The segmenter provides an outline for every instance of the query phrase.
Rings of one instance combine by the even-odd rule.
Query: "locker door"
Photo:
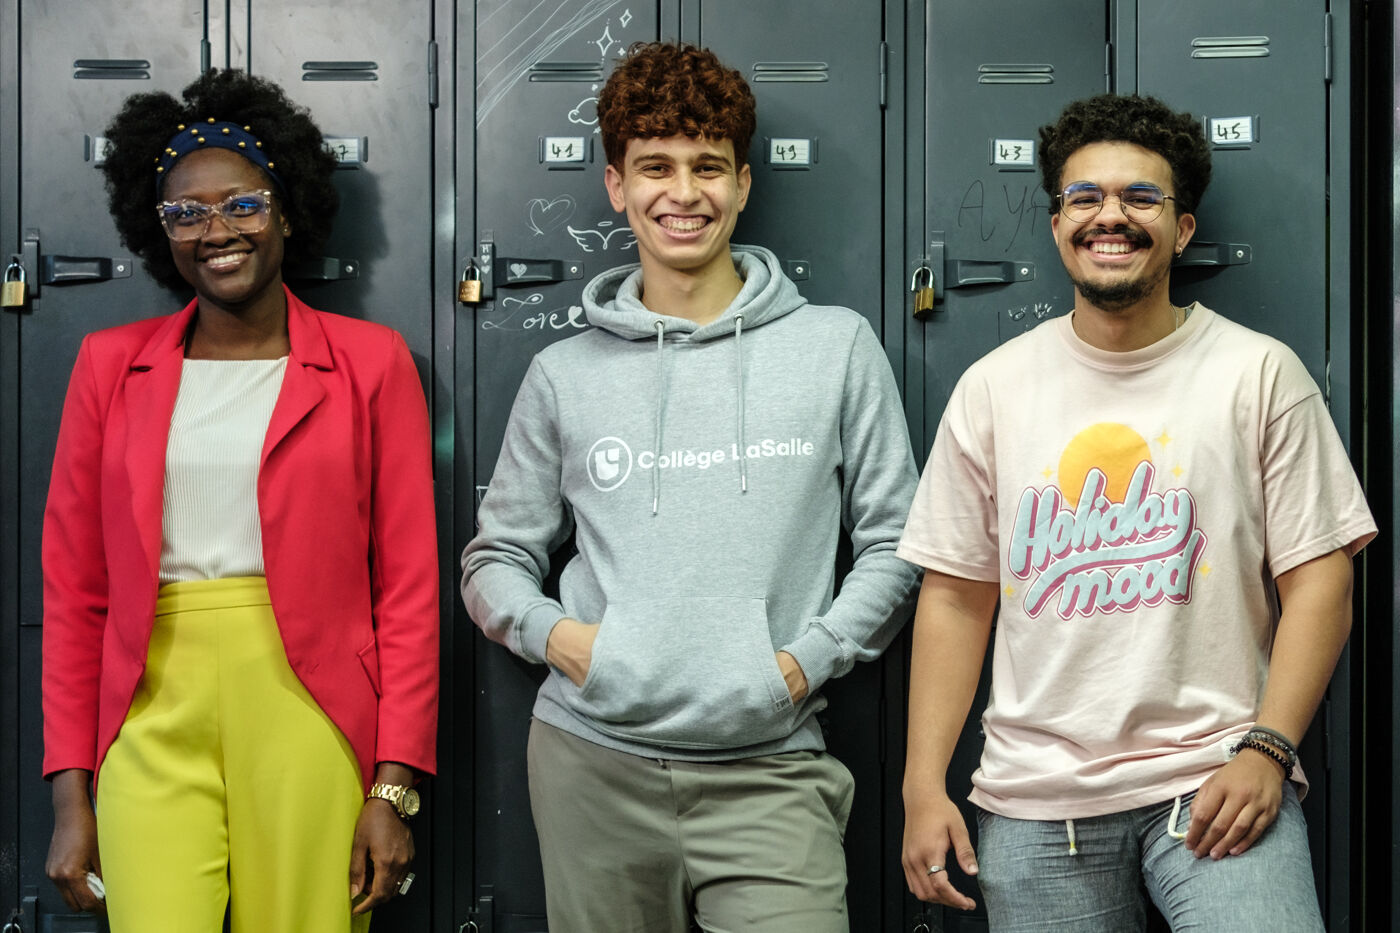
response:
[[[1051,6],[1031,0],[993,0],[975,5],[938,0],[927,4],[924,188],[926,200],[924,216],[911,217],[909,276],[922,265],[933,273],[938,298],[933,312],[923,323],[910,318],[907,343],[913,368],[906,374],[911,433],[922,466],[951,390],[967,366],[1005,340],[1073,307],[1074,294],[1051,239],[1047,196],[1041,188],[1036,153],[1039,127],[1054,120],[1067,102],[1106,90],[1107,4],[1102,0],[1076,0]],[[966,798],[981,752],[980,715],[986,704],[991,654],[990,645],[981,685],[948,772],[949,793],[960,802],[975,844],[976,820]],[[975,883],[951,866],[954,883],[980,903],[972,914],[944,911],[944,930],[985,930],[985,915]],[[906,896],[908,921],[935,913]]]
[[[803,295],[814,303],[844,305],[865,314],[878,336],[883,333],[884,114],[882,104],[884,13],[882,0],[820,5],[793,0],[756,4],[739,0],[700,0],[693,24],[683,22],[681,38],[713,49],[726,64],[742,71],[756,97],[758,120],[749,155],[753,182],[749,202],[736,227],[734,242],[759,244],[775,251]],[[862,665],[823,689],[831,705],[820,715],[830,751],[852,770],[857,786],[846,836],[848,909],[853,930],[883,929],[882,885],[899,864],[882,859],[884,796],[883,662]]]
[[[1330,31],[1325,0],[1244,0],[1227,4],[1196,0],[1137,0],[1135,21],[1125,17],[1123,27],[1134,27],[1136,72],[1119,75],[1120,85],[1135,81],[1139,93],[1158,95],[1175,108],[1200,115],[1212,144],[1212,182],[1197,212],[1198,229],[1192,244],[1172,268],[1173,294],[1178,304],[1197,299],[1230,319],[1283,340],[1298,354],[1316,382],[1327,388],[1330,364],[1349,353],[1345,343],[1329,342],[1329,298],[1338,293],[1328,255],[1330,226],[1339,222],[1329,206],[1329,163],[1336,178],[1345,178],[1349,153],[1329,151],[1328,82]],[[1341,923],[1347,907],[1349,797],[1346,747],[1349,735],[1348,668],[1345,654],[1328,698],[1300,748],[1312,788],[1304,803],[1319,897],[1331,925]],[[1334,393],[1347,394],[1346,379],[1339,379]]]
[[[16,659],[15,678],[5,678],[3,689],[18,697],[17,747],[3,752],[17,770],[14,811],[18,814],[18,860],[0,860],[4,899],[17,888],[27,916],[71,930],[96,929],[93,918],[59,920],[68,911],[42,871],[52,829],[50,788],[41,778],[40,654],[42,601],[39,555],[42,518],[62,402],[79,343],[92,330],[175,310],[185,302],[149,281],[121,245],[107,211],[106,196],[97,163],[101,156],[102,130],[130,93],[166,90],[175,93],[200,73],[201,57],[223,53],[206,42],[222,33],[217,9],[206,22],[198,12],[135,18],[119,6],[67,0],[22,0],[18,4],[18,121],[3,128],[17,138],[17,203],[4,203],[3,254],[23,254],[33,299],[23,313],[5,312],[7,377],[19,396],[7,399],[15,432],[2,443],[15,453],[14,502],[6,501],[19,543],[16,561],[5,566],[5,593],[19,608],[0,617],[0,653]]]
[[[532,356],[549,343],[585,329],[580,298],[587,280],[608,268],[637,261],[637,251],[625,219],[611,210],[603,185],[604,155],[596,127],[596,96],[612,64],[631,42],[658,39],[658,4],[633,0],[566,0],[545,6],[529,0],[481,0],[458,9],[458,141],[475,138],[475,147],[459,144],[456,165],[462,184],[456,207],[456,268],[450,272],[450,288],[472,263],[483,281],[483,301],[458,307],[456,339],[458,522],[456,540],[449,545],[454,565],[475,529],[474,508],[490,479],[513,400]],[[473,749],[461,768],[475,784],[471,827],[474,871],[470,891],[458,892],[497,933],[545,930],[543,883],[527,791],[525,749],[531,707],[543,673],[475,633],[454,662],[474,674]],[[455,625],[467,632],[474,628],[458,598]],[[473,793],[461,780],[449,792]]]
[[[433,131],[429,55],[433,37],[431,0],[385,4],[366,0],[284,3],[232,0],[230,21],[248,27],[234,36],[233,64],[279,83],[296,103],[308,108],[341,163],[334,179],[342,201],[321,261],[285,269],[286,282],[304,301],[319,309],[375,321],[398,330],[404,336],[422,376],[427,397],[432,400]],[[444,789],[434,780],[424,786],[425,812],[413,822],[416,880],[411,896],[395,898],[374,912],[376,931],[409,931],[429,929],[434,906],[450,895],[450,858],[438,858],[433,836],[447,805],[434,805]],[[448,759],[453,739],[449,734],[440,741],[440,755]]]

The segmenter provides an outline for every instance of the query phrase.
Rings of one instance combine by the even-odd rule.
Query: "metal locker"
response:
[[[613,62],[631,42],[659,39],[657,4],[625,0],[568,0],[545,7],[526,0],[485,0],[458,8],[457,59],[460,63],[456,166],[463,186],[456,205],[456,267],[438,276],[453,289],[471,266],[479,277],[481,301],[456,306],[457,537],[442,544],[454,565],[475,529],[474,510],[491,477],[512,403],[531,358],[545,345],[585,329],[580,298],[586,281],[608,268],[637,261],[636,245],[624,218],[611,210],[602,181],[606,161],[597,131],[596,96]],[[469,917],[497,933],[545,930],[543,881],[527,792],[525,748],[531,709],[543,674],[478,634],[455,593],[455,627],[471,634],[458,658],[471,676],[470,751],[461,749],[464,776],[470,767],[472,874],[458,894],[458,918]],[[464,779],[442,793],[466,793]]]
[[[1343,439],[1349,435],[1349,243],[1336,250],[1332,231],[1348,229],[1346,170],[1350,157],[1348,135],[1332,132],[1329,108],[1334,70],[1341,66],[1331,7],[1325,0],[1241,0],[1231,3],[1139,1],[1121,5],[1117,44],[1129,47],[1116,77],[1120,89],[1155,95],[1200,117],[1212,147],[1212,181],[1198,210],[1196,237],[1172,269],[1172,288],[1178,304],[1198,300],[1232,320],[1284,341],[1300,358],[1327,395]],[[1328,694],[1299,750],[1313,789],[1303,802],[1319,899],[1329,924],[1340,928],[1347,911],[1349,864],[1347,834],[1351,813],[1347,752],[1350,738],[1349,651],[1344,654]]]
[[[13,190],[5,191],[0,253],[21,256],[29,279],[30,305],[5,319],[6,367],[11,389],[6,438],[20,439],[5,467],[7,532],[15,537],[14,578],[4,580],[5,597],[14,611],[0,613],[0,653],[16,666],[4,689],[17,695],[14,736],[0,730],[14,767],[0,774],[0,786],[15,803],[17,858],[0,860],[0,891],[17,891],[33,918],[71,930],[95,929],[96,920],[72,917],[43,871],[52,828],[51,791],[41,776],[40,654],[42,598],[39,558],[42,517],[63,398],[80,341],[89,331],[179,309],[185,300],[158,287],[137,270],[114,230],[98,165],[103,157],[102,131],[128,94],[161,90],[176,93],[199,73],[202,60],[220,51],[220,12],[137,19],[117,7],[95,7],[72,0],[22,0],[7,35],[18,35],[18,55],[5,70],[5,81],[17,80],[22,105],[6,113],[0,134],[13,141]]]
[[[877,335],[884,333],[883,236],[885,210],[882,147],[887,70],[882,0],[826,5],[789,0],[758,5],[737,0],[704,0],[684,10],[680,38],[712,48],[726,64],[742,71],[757,100],[757,126],[748,156],[753,182],[747,207],[736,226],[733,242],[761,244],[775,252],[805,298],[814,303],[844,305],[865,315]],[[847,903],[853,929],[883,929],[882,883],[891,866],[883,860],[884,770],[886,766],[883,718],[891,714],[902,721],[902,711],[882,704],[884,660],[862,665],[822,688],[831,706],[819,714],[829,750],[851,770],[857,787],[845,839],[848,872]]]
[[[923,162],[910,162],[909,174],[923,173],[924,203],[912,206],[906,241],[907,277],[924,268],[932,275],[937,299],[932,312],[922,322],[911,315],[912,294],[904,294],[909,369],[906,373],[906,403],[917,459],[923,465],[951,390],[966,368],[997,345],[1072,307],[1075,297],[1051,237],[1049,199],[1041,187],[1037,161],[1038,127],[1053,121],[1065,104],[1106,90],[1107,4],[1102,0],[1080,0],[1050,8],[1033,0],[995,0],[973,6],[948,2],[927,2],[927,38],[919,52],[926,70],[923,101],[924,123],[909,133],[923,132]],[[948,784],[976,845],[976,811],[966,799],[981,753],[980,715],[987,702],[993,648],[989,641],[981,684],[949,767]],[[979,902],[974,912],[942,911],[945,930],[985,930],[985,914],[975,882],[949,866],[955,884]],[[906,893],[906,922],[909,926],[939,911],[920,906]],[[902,809],[891,831],[902,832]]]

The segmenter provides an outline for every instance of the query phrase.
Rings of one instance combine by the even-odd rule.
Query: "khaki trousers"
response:
[[[687,933],[692,915],[705,933],[845,933],[849,930],[845,902],[846,871],[842,841],[855,785],[848,769],[829,754],[807,751],[713,763],[644,758],[610,750],[535,720],[531,728],[528,752],[530,796],[543,862],[551,933]]]

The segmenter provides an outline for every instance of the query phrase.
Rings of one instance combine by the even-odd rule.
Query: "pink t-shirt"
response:
[[[1018,819],[1074,819],[1122,811],[1192,791],[1229,758],[1228,748],[1255,722],[1278,613],[1272,578],[1338,548],[1354,555],[1377,530],[1315,382],[1288,347],[1195,305],[1182,328],[1145,349],[1120,353],[1098,350],[1076,337],[1068,316],[1054,319],[990,353],[964,373],[947,406],[898,551],[900,557],[943,573],[1000,584],[1002,594],[994,638],[991,697],[983,718],[986,742],[970,799],[984,809]]]

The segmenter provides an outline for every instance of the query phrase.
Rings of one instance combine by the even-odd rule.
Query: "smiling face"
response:
[[[1176,200],[1167,201],[1158,217],[1146,223],[1135,222],[1125,215],[1119,197],[1107,197],[1098,216],[1076,223],[1058,212],[1052,216],[1051,227],[1061,258],[1080,299],[1096,308],[1113,313],[1142,305],[1169,304],[1167,290],[1169,269],[1174,255],[1188,243],[1196,227],[1193,215],[1178,213]],[[1133,183],[1145,182],[1157,186],[1169,196],[1175,195],[1170,166],[1161,155],[1129,142],[1100,142],[1082,146],[1066,160],[1060,179],[1060,189],[1079,181],[1091,182],[1112,196]]]
[[[283,239],[290,233],[275,196],[269,206],[270,215],[266,226],[258,233],[239,233],[215,214],[202,238],[169,243],[178,272],[193,286],[201,302],[235,313],[266,301],[282,302]],[[232,194],[273,188],[269,178],[258,168],[238,154],[223,148],[193,152],[178,162],[165,181],[161,197],[169,201],[188,199],[216,205]]]
[[[732,277],[734,272],[729,250],[731,234],[746,203],[751,181],[749,166],[737,168],[732,140],[715,140],[678,135],[664,138],[635,138],[628,141],[621,169],[610,164],[605,171],[605,183],[614,210],[626,213],[628,223],[635,234],[645,277],[650,269],[666,269],[701,276],[718,273]]]

